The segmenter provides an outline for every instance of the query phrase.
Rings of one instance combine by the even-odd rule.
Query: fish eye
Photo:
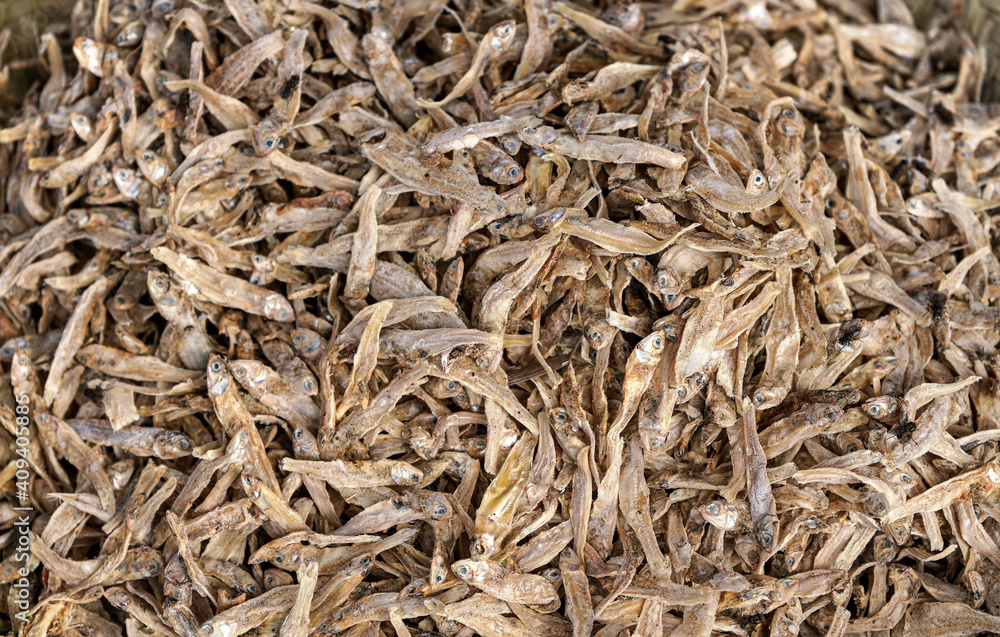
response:
[[[296,439],[300,439],[304,437],[305,433],[301,428],[297,428],[294,432],[294,436]]]
[[[185,438],[183,438],[178,441],[178,447],[181,449],[186,451],[191,449],[191,443]]]
[[[758,405],[764,403],[766,399],[764,395],[760,392],[755,392],[753,398],[753,402]]]
[[[687,394],[686,388],[682,387],[681,387],[677,389],[677,397],[681,399],[685,398]]]
[[[255,584],[251,584],[246,587],[246,591],[251,594],[257,594],[259,590],[258,586]]]
[[[442,505],[440,505],[433,510],[433,512],[435,517],[439,518],[443,518],[447,513],[447,509]]]
[[[829,210],[833,209],[834,208],[836,204],[833,198],[827,198],[825,202],[825,207]]]
[[[517,177],[520,173],[520,168],[516,166],[513,166],[508,172],[508,176],[512,178],[513,178]]]
[[[523,132],[530,135],[535,133],[537,128],[529,126],[523,128],[522,131]]]
[[[366,556],[366,557],[362,558],[361,562],[362,566],[368,567],[371,563],[371,558]]]
[[[497,29],[497,34],[503,36],[509,35],[513,30],[510,24],[504,24]]]
[[[452,391],[456,390],[456,384],[452,381],[450,380],[445,383],[445,387],[447,391]]]
[[[637,258],[631,258],[629,262],[630,267],[634,268],[638,268],[640,266],[639,259]]]
[[[753,184],[757,186],[761,186],[765,183],[765,179],[763,175],[759,174],[755,175],[753,180]]]
[[[718,515],[720,511],[720,507],[717,503],[713,502],[706,506],[706,511],[711,515]]]
[[[272,137],[268,137],[263,140],[263,147],[268,150],[271,150],[275,148],[277,144],[277,140]]]
[[[443,573],[438,573],[435,578],[435,582],[439,584],[444,582],[445,578],[445,577]]]
[[[153,160],[153,156],[151,152],[147,151],[142,153],[141,158],[145,161],[149,162]]]
[[[557,422],[562,423],[567,422],[568,418],[568,414],[563,410],[561,410],[556,413],[555,418]]]
[[[7,357],[12,357],[14,353],[12,349],[8,347],[9,348],[5,348],[1,351],[0,352],[0,356]]]
[[[905,483],[909,483],[911,482],[911,478],[908,473],[904,473],[900,475],[900,481],[901,481]]]
[[[206,623],[202,625],[200,629],[202,633],[206,634],[211,634],[213,631],[213,627],[211,623]]]
[[[653,346],[656,348],[661,348],[663,345],[663,340],[662,336],[657,335],[652,341]]]
[[[311,391],[315,389],[315,382],[310,378],[306,378],[303,382],[303,386],[307,391]]]
[[[457,574],[461,577],[465,578],[471,576],[471,569],[466,565],[460,565],[456,570]]]
[[[279,554],[275,556],[273,561],[277,564],[279,564],[279,565],[284,563],[284,556],[280,554]]]
[[[693,73],[698,74],[702,72],[705,68],[704,64],[699,62],[691,66],[690,69]]]
[[[223,367],[222,363],[220,361],[216,360],[211,363],[210,367],[211,371],[216,372],[221,372]]]
[[[791,109],[785,109],[780,112],[781,117],[786,118],[793,118],[795,114],[793,110]]]
[[[674,294],[667,294],[665,297],[666,302],[669,303],[673,303],[676,299],[676,295]]]
[[[675,145],[671,144],[666,146],[666,149],[671,152],[676,153],[680,153],[682,149]]]

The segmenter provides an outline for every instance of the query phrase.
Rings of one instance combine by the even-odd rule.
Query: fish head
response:
[[[203,623],[199,629],[200,637],[232,637],[238,633],[238,628],[235,622],[230,620],[213,618]]]
[[[656,363],[662,355],[666,342],[665,334],[660,330],[656,330],[638,343],[634,351],[635,356],[637,361],[645,365],[651,365]]]
[[[429,516],[432,520],[440,520],[445,518],[453,512],[451,505],[445,496],[439,493],[436,493],[426,498],[423,504],[422,508],[425,514]]]
[[[343,573],[346,574],[359,574],[366,575],[370,572],[371,568],[374,563],[375,555],[374,553],[365,553],[350,560],[344,568]]]
[[[733,505],[721,500],[717,500],[697,508],[701,514],[710,524],[723,531],[727,531],[735,527],[738,521],[739,515],[738,509]]]
[[[507,48],[513,40],[516,32],[516,23],[512,20],[507,20],[496,24],[492,27],[487,35],[489,45],[497,52],[501,51]]]
[[[605,347],[609,346],[615,333],[615,328],[612,327],[607,320],[602,317],[589,321],[586,326],[584,335],[591,347],[596,350],[600,350]]]
[[[452,571],[462,580],[468,582],[480,582],[484,580],[489,571],[489,565],[487,561],[472,559],[458,560],[452,564]]]
[[[406,466],[401,464],[393,466],[390,472],[392,480],[396,485],[403,486],[418,484],[423,478],[423,473],[415,468]]]
[[[258,123],[254,128],[252,136],[252,142],[255,153],[259,156],[263,157],[270,154],[279,148],[282,134],[278,125],[273,119],[267,118]]]
[[[766,192],[768,185],[767,179],[759,169],[754,169],[748,177],[746,187],[747,194],[758,195]]]
[[[242,385],[246,387],[255,387],[260,386],[266,379],[268,373],[261,362],[253,360],[232,360],[227,364],[230,370],[237,381]]]
[[[294,329],[292,332],[292,344],[299,353],[308,356],[315,356],[324,349],[321,336],[312,330],[304,329]]]
[[[208,391],[211,395],[216,396],[222,395],[230,386],[230,375],[226,366],[225,359],[216,353],[210,356],[207,368]]]
[[[181,432],[169,431],[165,431],[157,433],[153,440],[153,453],[158,457],[166,459],[172,459],[181,457],[190,454],[193,447],[191,439]]]
[[[496,547],[496,537],[490,533],[484,533],[474,537],[470,544],[470,552],[475,556],[482,558],[494,554]]]
[[[890,419],[897,415],[899,411],[899,406],[898,402],[894,397],[888,396],[880,396],[868,400],[862,405],[862,409],[867,415],[876,420],[881,421]]]

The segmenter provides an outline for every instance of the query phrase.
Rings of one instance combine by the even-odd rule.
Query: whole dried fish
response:
[[[943,637],[998,632],[1000,553],[1000,261],[993,246],[1000,196],[1000,109],[981,101],[996,73],[959,21],[982,2],[936,7],[918,22],[901,0],[673,2],[314,0],[77,0],[38,26],[38,46],[23,54],[14,25],[0,31],[0,483],[0,631],[26,636],[398,636],[833,635]]]

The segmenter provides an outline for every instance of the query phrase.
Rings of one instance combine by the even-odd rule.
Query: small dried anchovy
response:
[[[0,145],[0,630],[22,636],[199,637],[631,635],[821,637],[866,633],[950,637],[1000,631],[1000,303],[1000,272],[993,212],[1000,207],[1000,108],[980,102],[988,62],[947,13],[918,29],[902,0],[643,3],[609,0],[596,6],[562,1],[77,0],[67,23],[44,27],[35,60],[17,60],[0,70],[4,105]],[[21,533],[17,507],[30,508],[30,534]],[[16,77],[36,82],[15,101]],[[19,34],[0,30],[0,53]]]

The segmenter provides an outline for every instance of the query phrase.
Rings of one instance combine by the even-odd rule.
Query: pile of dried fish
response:
[[[0,126],[0,490],[0,629],[33,636],[445,635],[839,636],[858,633],[945,637],[1000,631],[1000,356],[1000,269],[990,211],[1000,206],[1000,109],[979,103],[986,59],[945,14],[920,31],[901,0],[682,0],[672,3],[456,0],[78,0],[69,23],[40,35],[34,87]]]

